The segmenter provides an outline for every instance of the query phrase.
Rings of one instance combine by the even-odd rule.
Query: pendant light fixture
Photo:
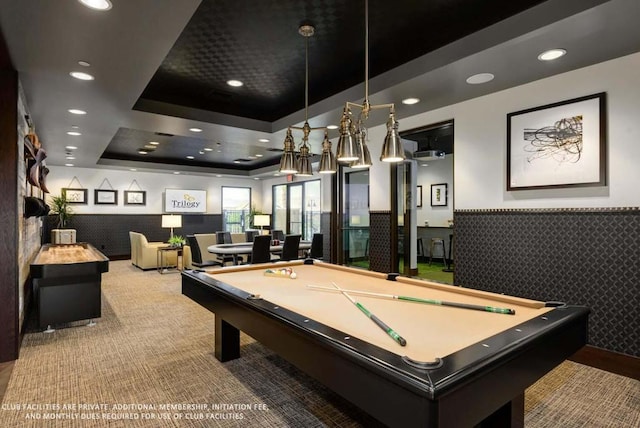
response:
[[[306,23],[300,26],[298,30],[299,34],[305,37],[305,121],[302,127],[289,126],[286,135],[284,142],[284,152],[281,158],[280,169],[280,173],[291,174],[295,174],[299,176],[311,176],[313,173],[312,169],[310,149],[308,141],[309,134],[313,131],[318,130],[325,130],[324,140],[322,144],[323,149],[321,157],[320,168],[320,173],[328,173],[336,171],[336,163],[335,158],[331,150],[331,143],[328,138],[328,132],[326,127],[311,127],[308,122],[308,77],[309,73],[308,48],[309,38],[314,35],[315,29],[312,24]],[[303,134],[302,142],[299,149],[299,155],[296,159],[295,152],[295,142],[293,137],[292,130],[301,130]]]
[[[368,0],[365,0],[365,95],[363,105],[346,101],[340,123],[340,135],[336,155],[338,162],[351,163],[350,167],[359,168],[365,168],[371,165],[370,155],[366,142],[366,130],[364,123],[368,118],[370,110],[388,108],[390,113],[387,123],[387,134],[384,141],[380,160],[386,162],[399,162],[405,159],[404,151],[398,131],[398,123],[395,118],[395,107],[393,103],[389,104],[371,105],[368,98],[369,91],[368,82],[369,67],[368,48],[369,29],[368,24]],[[351,107],[361,108],[356,126],[353,125]]]

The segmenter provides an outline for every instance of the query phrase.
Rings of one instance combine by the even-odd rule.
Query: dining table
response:
[[[231,255],[233,258],[233,265],[239,265],[239,255],[251,254],[253,250],[253,242],[239,242],[241,243],[218,244],[207,247],[208,252],[217,255]],[[270,253],[278,253],[282,251],[284,242],[280,241],[277,244],[273,242],[270,246]],[[299,250],[307,250],[311,248],[311,241],[301,240],[299,244]]]

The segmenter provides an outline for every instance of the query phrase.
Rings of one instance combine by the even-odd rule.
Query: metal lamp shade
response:
[[[388,131],[384,141],[380,160],[384,162],[402,162],[405,158],[404,149],[398,131],[398,122],[395,120],[393,115],[391,115],[387,124]]]
[[[302,176],[309,176],[313,175],[311,164],[309,156],[309,147],[304,143],[300,148],[300,155],[298,159],[298,171],[295,175]]]
[[[298,172],[298,163],[294,152],[286,152],[282,155],[280,167],[280,172],[286,174],[294,174]]]
[[[356,149],[358,158],[355,162],[351,164],[351,168],[360,169],[369,168],[372,164],[370,153],[368,148],[366,144],[366,133],[362,130],[356,134]]]
[[[335,157],[331,151],[332,145],[328,138],[326,131],[324,140],[322,144],[322,150],[319,168],[319,173],[324,174],[329,174],[337,172],[337,165]]]
[[[352,123],[350,118],[348,108],[344,109],[340,124],[340,136],[338,142],[336,157],[338,162],[352,162],[358,159],[355,144],[353,138]]]

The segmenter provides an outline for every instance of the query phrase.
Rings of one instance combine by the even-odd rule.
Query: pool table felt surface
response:
[[[384,274],[317,262],[312,265],[305,265],[299,262],[237,266],[207,272],[211,277],[249,293],[259,295],[263,299],[374,345],[401,356],[406,356],[417,361],[430,362],[448,355],[552,310],[541,302],[398,276],[397,281],[388,281]],[[500,314],[481,311],[402,301],[350,294],[358,302],[406,339],[407,345],[402,347],[369,319],[351,302],[339,292],[312,290],[307,285],[332,287],[332,282],[336,283],[340,288],[480,305],[514,309],[515,315]],[[287,266],[292,267],[298,278],[264,276],[266,269],[276,269]]]

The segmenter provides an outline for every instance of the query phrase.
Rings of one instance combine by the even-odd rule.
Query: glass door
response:
[[[344,210],[345,214],[343,222],[343,256],[344,264],[369,269],[369,263],[369,171],[356,171],[345,173]]]
[[[287,234],[298,234],[302,235],[303,225],[303,187],[301,182],[300,184],[290,185],[288,187],[288,225]]]

